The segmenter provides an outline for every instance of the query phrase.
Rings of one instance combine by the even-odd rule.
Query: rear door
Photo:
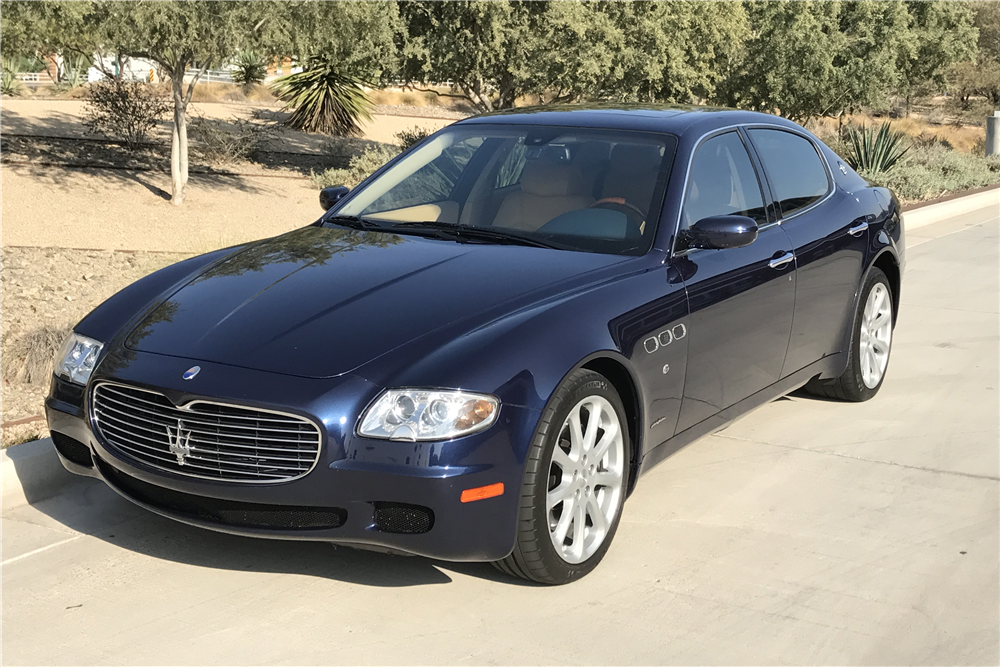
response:
[[[772,127],[752,127],[746,132],[762,164],[777,205],[782,227],[792,243],[796,258],[796,301],[788,352],[782,373],[785,377],[826,356],[839,352],[846,338],[846,328],[852,322],[856,291],[859,287],[866,250],[868,246],[868,223],[856,198],[837,187],[827,164],[811,139],[802,134]]]
[[[696,150],[689,172],[680,224],[682,229],[712,215],[739,214],[754,218],[759,226],[759,237],[747,247],[718,250],[675,250],[671,261],[684,280],[690,307],[687,331],[688,361],[681,408],[676,431],[683,431],[779,380],[792,324],[795,293],[795,268],[791,242],[766,209],[763,178],[755,167],[740,132],[732,130],[705,139]]]

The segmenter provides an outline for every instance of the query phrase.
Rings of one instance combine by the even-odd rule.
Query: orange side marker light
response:
[[[504,494],[504,485],[502,482],[485,486],[467,489],[462,492],[460,499],[462,503],[466,503],[498,496]]]

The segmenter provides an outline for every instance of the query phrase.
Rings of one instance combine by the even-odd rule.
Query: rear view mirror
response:
[[[320,204],[324,211],[328,210],[338,201],[348,194],[350,189],[343,185],[339,186],[330,186],[322,189],[319,196]]]
[[[681,237],[687,248],[716,249],[721,249],[745,247],[750,244],[757,238],[758,232],[757,224],[752,218],[738,215],[721,215],[701,219],[688,229],[681,232]]]

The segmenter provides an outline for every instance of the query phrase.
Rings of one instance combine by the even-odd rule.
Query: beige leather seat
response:
[[[586,193],[584,180],[579,168],[572,165],[538,161],[526,164],[521,177],[521,189],[510,194],[505,198],[494,220],[494,226],[531,231],[535,231],[547,222],[558,216],[573,210],[586,208],[596,200]]]
[[[610,167],[601,190],[601,198],[615,197],[622,198],[646,212],[650,205],[662,160],[659,148],[651,145],[631,144],[617,144],[611,153]]]

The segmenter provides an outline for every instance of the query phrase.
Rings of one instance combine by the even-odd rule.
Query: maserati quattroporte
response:
[[[123,496],[154,512],[204,528],[262,537],[327,541],[459,561],[490,561],[508,573],[544,583],[570,582],[593,569],[612,543],[625,501],[641,475],[666,457],[752,408],[798,388],[845,401],[866,401],[878,392],[887,370],[903,265],[903,230],[898,201],[889,190],[871,186],[817,138],[793,122],[765,114],[707,108],[554,108],[493,114],[456,122],[409,149],[354,189],[329,188],[321,192],[322,218],[288,234],[188,259],[148,276],[112,297],[80,322],[57,358],[46,408],[55,447],[68,470],[102,479]]]

